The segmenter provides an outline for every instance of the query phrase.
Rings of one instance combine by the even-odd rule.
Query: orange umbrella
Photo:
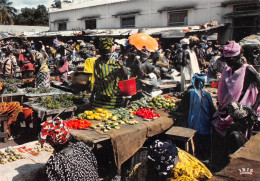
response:
[[[154,38],[149,35],[142,33],[138,33],[131,35],[129,38],[129,43],[134,46],[138,49],[141,50],[145,47],[146,47],[146,49],[152,52],[156,51],[157,49],[158,51],[158,43],[155,38]]]

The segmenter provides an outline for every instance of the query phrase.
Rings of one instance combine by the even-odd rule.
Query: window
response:
[[[121,17],[121,28],[135,27],[135,16],[131,17]]]
[[[257,12],[259,8],[256,4],[248,4],[246,5],[235,5],[234,8],[234,12],[240,13],[247,12]]]
[[[168,15],[168,26],[186,25],[187,25],[188,21],[187,23],[187,18],[188,10],[180,10],[182,11],[177,11],[169,12]]]
[[[68,30],[67,29],[67,23],[65,22],[61,22],[63,23],[58,23],[58,31]]]
[[[96,19],[92,19],[90,20],[85,20],[85,29],[96,29]]]

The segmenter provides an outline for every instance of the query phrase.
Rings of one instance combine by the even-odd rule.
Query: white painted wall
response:
[[[41,26],[31,26],[15,25],[0,25],[0,32],[6,32],[12,34],[19,34],[25,32],[36,32],[49,31],[49,27]]]
[[[134,11],[139,10],[141,11],[140,15],[136,15],[136,27],[138,28],[167,27],[167,12],[158,13],[158,10],[167,7],[176,7],[185,5],[196,4],[196,8],[188,10],[188,26],[197,25],[205,23],[212,21],[217,21],[220,23],[226,23],[230,21],[221,17],[227,13],[232,11],[232,6],[222,7],[220,3],[227,0],[129,0],[125,2],[104,4],[102,5],[87,7],[84,3],[89,2],[93,2],[93,0],[86,0],[82,2],[82,6],[84,4],[84,8],[79,8],[78,2],[74,1],[67,11],[65,7],[64,9],[50,12],[50,31],[57,31],[58,27],[57,23],[51,23],[51,22],[62,19],[70,19],[67,23],[67,30],[74,30],[72,29],[80,30],[85,29],[85,20],[77,20],[86,16],[95,16],[100,15],[100,17],[97,21],[97,29],[116,28],[120,28],[120,17],[116,18],[112,16],[118,13]],[[111,2],[108,0],[103,0],[103,2]],[[114,2],[119,0],[111,0]],[[76,9],[72,9],[75,5]]]

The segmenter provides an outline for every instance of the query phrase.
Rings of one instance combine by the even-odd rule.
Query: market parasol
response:
[[[155,38],[154,38],[149,35],[142,33],[138,33],[131,35],[129,38],[129,43],[134,46],[138,49],[141,50],[145,47],[146,47],[146,49],[152,52],[156,51],[157,49],[158,51],[158,43]]]

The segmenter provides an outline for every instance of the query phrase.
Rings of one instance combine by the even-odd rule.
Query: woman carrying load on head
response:
[[[46,142],[50,144],[54,149],[54,153],[49,159],[46,164],[46,173],[49,181],[71,180],[88,181],[99,181],[98,171],[98,167],[96,159],[94,155],[88,146],[82,142],[72,142],[72,139],[66,126],[65,125],[63,119],[58,118],[54,120],[50,120],[46,121],[41,124],[42,128],[39,137],[39,141],[42,146]]]
[[[124,100],[119,88],[118,84],[120,80],[126,79],[129,73],[128,69],[123,66],[122,60],[110,59],[111,55],[111,49],[114,43],[112,38],[100,38],[99,50],[101,56],[95,61],[94,72],[95,79],[94,88],[90,99],[94,108],[102,108],[111,109],[123,106]]]

